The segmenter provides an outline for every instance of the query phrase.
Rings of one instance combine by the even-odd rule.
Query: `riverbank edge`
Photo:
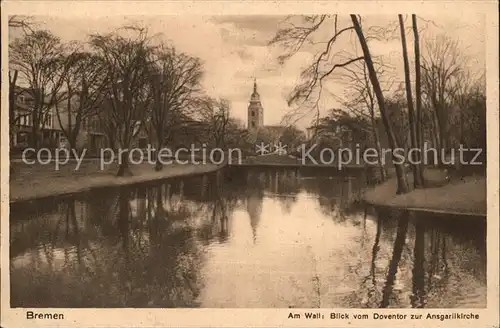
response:
[[[396,196],[394,187],[394,194],[386,194],[381,200],[381,197],[376,195],[384,194],[383,192],[392,184],[396,185],[397,181],[396,178],[391,178],[380,184],[365,190],[362,195],[361,200],[366,204],[375,207],[391,208],[397,210],[403,210],[426,213],[437,214],[455,215],[459,216],[482,217],[487,218],[487,212],[464,211],[457,211],[441,208],[436,208],[423,205],[421,206],[417,206],[408,203],[402,204],[390,204]],[[444,187],[428,188],[428,190],[433,189],[438,190]],[[407,195],[415,191],[410,191]]]
[[[9,190],[9,204],[12,204],[37,200],[46,198],[72,195],[85,192],[89,192],[96,189],[117,187],[133,185],[182,177],[191,177],[216,172],[227,166],[227,164],[222,164],[218,165],[214,164],[207,164],[200,166],[192,166],[193,170],[181,170],[178,172],[169,171],[165,168],[161,171],[151,175],[135,175],[123,177],[111,177],[103,180],[102,177],[90,177],[87,183],[81,185],[66,187],[59,190],[52,190],[45,192],[39,192],[33,195],[21,195],[15,196],[13,197]]]

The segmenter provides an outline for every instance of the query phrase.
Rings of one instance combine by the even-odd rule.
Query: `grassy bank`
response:
[[[200,165],[184,165],[178,164],[166,165],[162,171],[156,172],[152,164],[144,163],[130,166],[132,176],[118,177],[115,176],[117,169],[116,165],[108,165],[101,170],[98,161],[84,161],[77,171],[74,162],[63,166],[58,171],[54,170],[54,166],[37,164],[33,165],[29,165],[22,163],[10,163],[13,167],[13,171],[10,177],[10,201],[14,202],[39,198],[80,192],[90,190],[94,188],[116,186],[145,182],[168,178],[172,177],[206,173],[215,171],[223,166],[221,165],[210,164]]]
[[[416,189],[406,194],[396,195],[397,183],[395,178],[391,178],[387,181],[366,191],[364,195],[364,200],[368,203],[374,205],[432,212],[465,214],[470,215],[486,215],[486,178],[483,176],[475,176],[465,177],[461,179],[455,179],[450,182],[446,181],[444,174],[437,170],[430,169],[425,171],[425,177],[430,186],[423,189]],[[408,181],[412,184],[413,180],[411,174]]]

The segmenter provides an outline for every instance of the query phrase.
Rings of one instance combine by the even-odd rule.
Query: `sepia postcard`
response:
[[[1,271],[0,327],[499,327],[499,15],[496,1],[111,1],[3,1],[1,17],[2,54],[1,131]]]

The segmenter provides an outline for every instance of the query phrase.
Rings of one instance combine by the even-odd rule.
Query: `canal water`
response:
[[[181,307],[372,308],[387,307],[466,308],[486,306],[486,270],[485,219],[451,217],[363,207],[358,200],[366,180],[362,175],[330,176],[325,173],[305,174],[292,170],[233,169],[224,173],[164,181],[160,183],[94,191],[73,196],[12,204],[10,216],[10,255],[11,307]]]

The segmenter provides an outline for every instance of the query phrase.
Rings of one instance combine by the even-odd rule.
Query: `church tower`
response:
[[[263,108],[260,100],[260,96],[257,90],[257,84],[255,78],[254,81],[253,92],[251,96],[248,108],[248,131],[256,131],[263,126]]]

